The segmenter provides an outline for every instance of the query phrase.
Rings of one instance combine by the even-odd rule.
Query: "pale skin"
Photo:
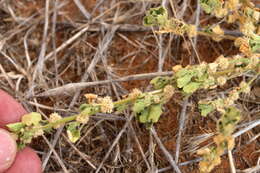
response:
[[[20,151],[17,151],[17,146],[15,141],[10,134],[6,129],[5,125],[10,123],[19,122],[22,115],[26,114],[25,109],[13,98],[4,91],[0,90],[0,173],[41,173],[41,163],[40,159],[34,150],[28,147],[27,147]]]

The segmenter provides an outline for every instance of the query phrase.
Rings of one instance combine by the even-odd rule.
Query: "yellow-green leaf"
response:
[[[144,18],[143,23],[146,27],[147,26],[165,25],[166,21],[167,23],[168,18],[168,14],[167,10],[163,7],[159,7],[155,8],[152,8],[149,10]]]
[[[170,83],[170,78],[168,77],[157,77],[153,79],[150,81],[150,84],[152,84],[154,88],[155,89],[159,89],[163,88]]]
[[[186,85],[191,81],[192,75],[188,74],[182,77],[177,79],[177,86],[178,88],[182,88]]]
[[[80,123],[78,122],[72,122],[68,124],[67,127],[67,132],[66,130],[69,140],[73,143],[75,143],[80,137],[80,132],[79,127]]]
[[[196,91],[201,85],[200,83],[194,82],[190,82],[190,83],[186,85],[183,87],[183,91],[188,94],[190,94]]]
[[[214,108],[211,104],[199,104],[198,108],[199,108],[200,111],[202,116],[206,116],[215,109]]]
[[[148,122],[148,118],[149,112],[147,108],[141,112],[138,116],[138,119],[140,123],[147,123]]]
[[[16,123],[12,123],[7,125],[5,125],[9,128],[7,129],[13,132],[18,132],[26,125],[24,123],[20,122]]]
[[[158,121],[162,113],[162,106],[161,104],[157,104],[155,105],[151,105],[149,113],[148,121],[154,123]]]
[[[27,114],[23,116],[22,115],[22,119],[21,122],[28,126],[33,125],[38,125],[39,123],[42,119],[41,114],[40,114],[36,112],[32,112],[32,113]]]
[[[147,104],[145,104],[143,99],[140,99],[136,100],[136,101],[133,106],[133,110],[135,113],[139,113],[143,111],[145,109],[146,105]]]

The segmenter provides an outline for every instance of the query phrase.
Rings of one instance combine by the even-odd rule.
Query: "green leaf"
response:
[[[155,21],[157,21],[156,18],[155,18],[152,16],[145,16],[143,20],[143,25],[146,26],[152,26],[156,25],[157,22]]]
[[[99,112],[100,107],[99,106],[95,106],[87,104],[87,105],[84,106],[84,110],[83,108],[79,108],[81,109],[81,114],[83,115],[87,115],[87,116],[95,114],[95,113]]]
[[[207,72],[202,71],[201,74],[196,77],[195,81],[200,82],[205,82],[203,81],[207,80],[208,76]]]
[[[153,96],[148,94],[144,97],[144,103],[146,107],[150,106],[153,102]]]
[[[192,70],[183,68],[184,69],[179,70],[176,74],[177,80],[177,86],[178,88],[182,88],[186,85],[191,81],[192,77],[196,76],[198,72],[197,71],[196,69]]]
[[[202,116],[206,116],[215,109],[214,108],[211,104],[199,104],[199,106],[198,107]]]
[[[212,8],[208,5],[204,3],[200,3],[201,6],[204,11],[208,14],[212,12]]]
[[[81,111],[82,111],[91,105],[87,104],[81,104],[79,108],[80,110]]]
[[[20,137],[20,141],[25,144],[31,143],[32,137],[33,139],[34,132],[30,130],[25,131],[27,130],[25,130]]]
[[[251,39],[250,37],[249,44],[251,49],[253,53],[260,53],[260,36],[258,35],[254,35]]]
[[[80,137],[80,132],[79,127],[80,123],[78,122],[72,122],[68,124],[67,127],[67,133],[69,140],[73,143],[75,143]]]
[[[178,88],[182,88],[190,82],[193,76],[189,74],[186,75],[182,77],[177,79],[177,86]]]
[[[22,119],[21,122],[28,126],[33,125],[38,125],[42,119],[41,114],[40,114],[36,112],[32,112],[32,113],[27,114],[23,116],[22,115]]]
[[[119,105],[117,108],[116,106],[116,111],[119,113],[123,112],[124,110],[128,108],[128,105],[126,104],[123,104]]]
[[[18,145],[17,146],[18,150],[21,150],[26,147],[26,144],[20,142],[16,144]]]
[[[215,85],[216,83],[215,84],[215,80],[212,76],[212,78],[208,78],[204,80],[203,83],[201,83],[204,87],[209,88],[211,86]],[[208,77],[208,75],[206,76]]]
[[[163,113],[162,108],[162,104],[154,104],[147,107],[139,113],[137,113],[137,117],[140,123],[154,123],[158,121],[160,117],[161,114]]]
[[[163,88],[170,83],[170,78],[168,77],[157,77],[153,79],[150,81],[150,84],[152,84],[154,88],[155,89],[159,89]]]
[[[201,4],[202,9],[208,14],[210,14],[212,12],[212,8],[206,4]]]
[[[154,123],[158,121],[160,117],[163,112],[162,110],[162,106],[161,104],[157,104],[155,105],[151,105],[149,112],[148,122],[150,122]]]
[[[138,119],[141,124],[142,123],[147,123],[148,122],[148,118],[149,112],[148,108],[144,109],[140,114],[139,112]]]
[[[156,8],[151,8],[147,13],[143,20],[143,24],[146,26],[153,26],[157,25],[164,26],[168,19],[168,15],[167,10],[163,7],[158,7]]]
[[[146,105],[143,99],[140,99],[136,100],[133,106],[133,110],[135,113],[139,113],[143,111],[145,109]]]
[[[25,128],[25,124],[21,122],[17,122],[19,123],[14,123],[6,125],[7,126],[9,131],[14,132],[19,132],[24,126]]]
[[[143,97],[145,98],[138,99],[136,100],[133,106],[133,110],[135,113],[139,113],[143,111],[146,107],[148,107],[152,104],[153,100],[153,96],[152,95],[148,95],[148,94]]]
[[[228,123],[238,123],[240,121],[241,117],[241,112],[239,111],[240,110],[234,107],[229,107],[227,111],[226,112],[226,118],[228,121]]]
[[[241,112],[235,107],[230,107],[226,109],[225,114],[223,114],[218,122],[218,131],[223,134],[227,136],[231,135],[234,132],[236,124],[240,121],[241,117]]]
[[[191,73],[190,70],[183,68],[181,69],[175,74],[177,78],[179,78]]]
[[[211,13],[216,9],[222,8],[221,7],[221,2],[223,1],[217,0],[200,0],[200,4],[202,8],[205,12],[209,14],[210,13]]]
[[[156,17],[159,16],[163,16],[167,15],[167,11],[164,7],[160,6],[162,7],[152,8],[150,9],[148,13],[149,14]]]
[[[183,91],[188,94],[190,94],[196,91],[201,85],[201,83],[194,82],[190,82],[190,83],[186,85],[183,87]]]

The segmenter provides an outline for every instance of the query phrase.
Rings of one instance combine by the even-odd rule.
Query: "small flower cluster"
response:
[[[175,92],[175,90],[173,86],[171,85],[166,85],[163,90],[163,97],[166,101],[170,100]]]
[[[90,104],[95,103],[96,99],[97,101],[98,96],[96,94],[88,93],[84,95],[87,100],[88,103]]]
[[[57,113],[52,113],[51,115],[50,113],[49,119],[49,123],[55,123],[63,118]],[[53,128],[57,129],[61,127],[61,124],[56,124],[58,125],[54,125]]]
[[[85,124],[89,121],[89,116],[99,112],[106,113],[110,113],[113,111],[114,105],[112,99],[109,97],[108,96],[103,98],[99,97],[98,96],[94,94],[89,93],[84,95],[87,100],[87,104],[82,104],[80,108],[81,112],[76,116],[76,121],[80,123]]]
[[[102,114],[103,113],[110,113],[112,112],[114,107],[112,99],[108,96],[105,97],[100,99],[98,99],[98,104],[100,104]]]
[[[88,102],[88,104],[97,105],[99,105],[102,113],[110,113],[112,112],[114,107],[112,99],[108,96],[107,96],[103,98],[97,96],[97,95],[89,93],[90,94],[85,94],[85,96]]]
[[[128,96],[131,98],[135,99],[143,93],[138,89],[136,88],[132,90],[132,91]]]

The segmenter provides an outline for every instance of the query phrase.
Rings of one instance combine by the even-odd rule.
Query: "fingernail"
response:
[[[15,158],[16,152],[17,152],[17,148],[15,140],[12,137],[9,132],[3,129],[0,129],[0,172],[2,172],[11,166]]]

